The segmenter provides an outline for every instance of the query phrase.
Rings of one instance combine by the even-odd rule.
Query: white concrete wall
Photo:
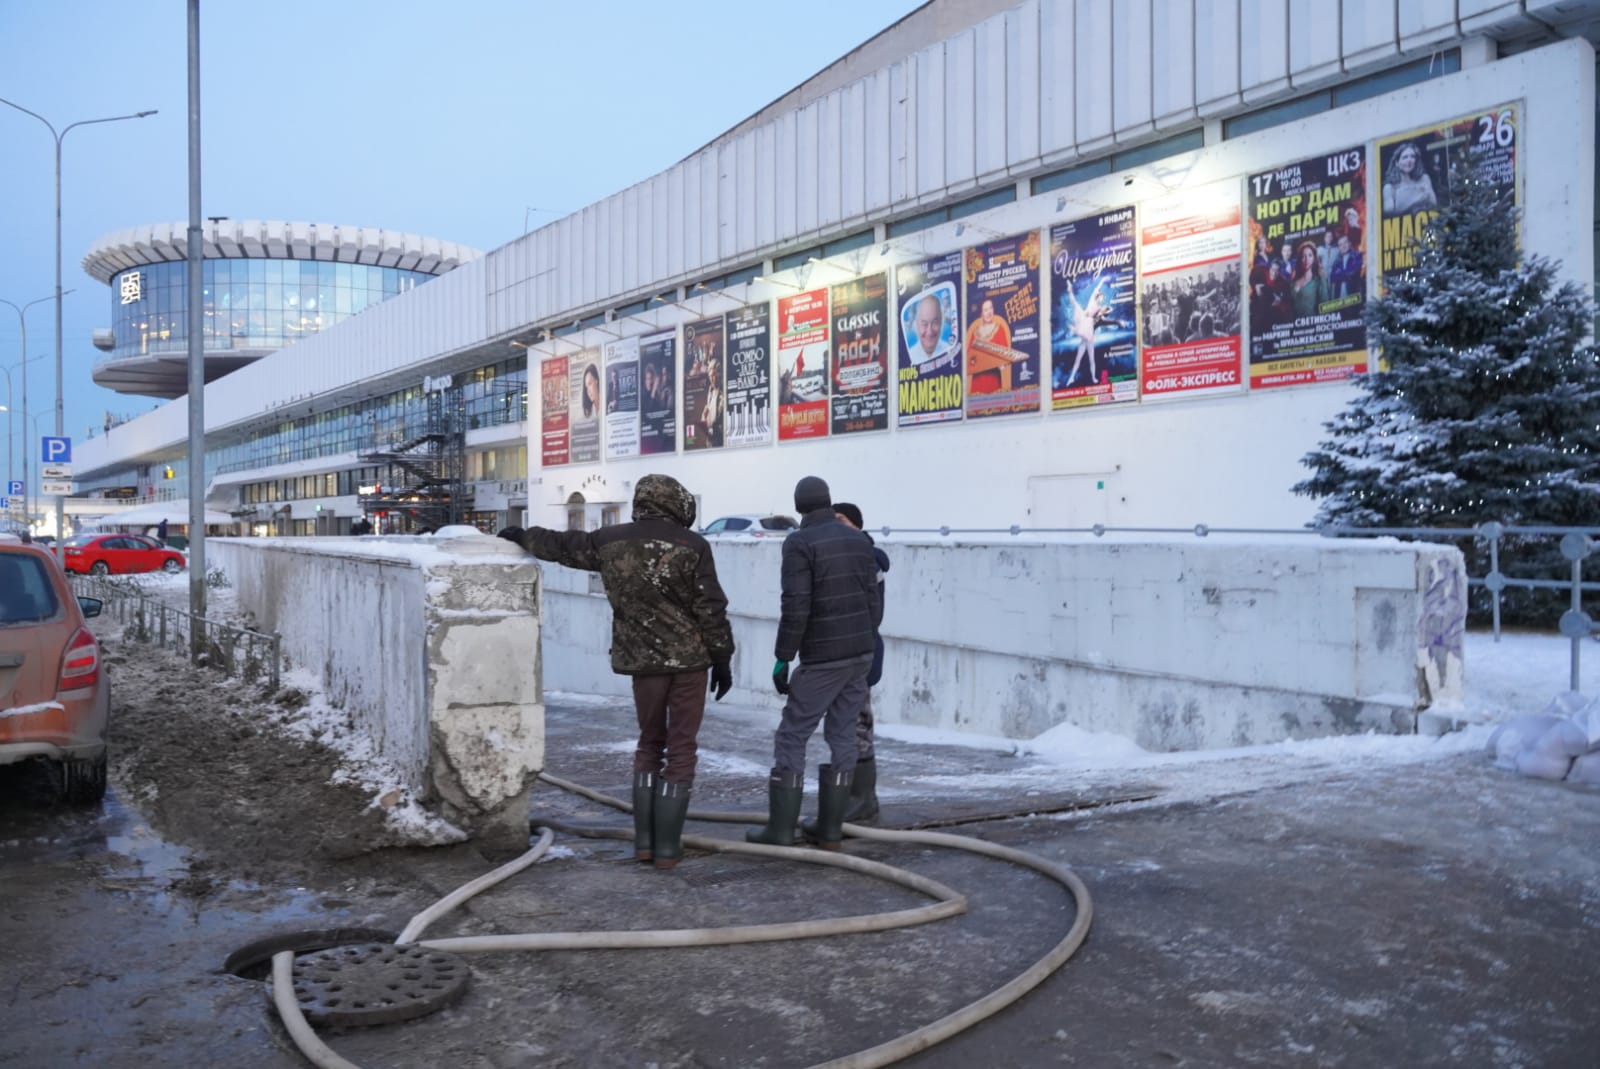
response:
[[[543,713],[539,670],[538,569],[507,543],[475,534],[460,538],[208,539],[208,562],[222,569],[237,592],[239,608],[252,614],[259,628],[280,633],[289,668],[310,670],[333,707],[344,710],[382,758],[396,766],[413,792],[471,833],[527,840],[527,790],[543,763]]]
[[[1156,751],[1214,748],[1370,730],[1410,732],[1420,708],[1459,698],[1466,573],[1456,549],[1394,542],[1335,542],[1312,538],[1247,541],[1212,538],[1181,541],[1083,541],[981,544],[884,542],[891,559],[885,621],[886,665],[873,705],[881,721],[1030,739],[1061,723],[1120,734]],[[547,685],[555,689],[625,695],[628,683],[608,670],[610,611],[596,577],[546,564],[543,638]],[[777,620],[780,541],[714,542],[720,577],[729,597],[739,651],[734,664],[736,700],[778,709],[770,683]]]
[[[1299,461],[1325,437],[1324,427],[1358,392],[1352,385],[1334,384],[1251,391],[1203,398],[1109,406],[898,429],[891,426],[890,431],[754,447],[623,459],[539,469],[539,390],[530,391],[530,521],[564,527],[564,502],[576,491],[590,501],[627,501],[634,481],[647,472],[671,473],[700,497],[701,516],[768,511],[792,512],[789,494],[797,478],[812,473],[826,477],[838,498],[861,503],[871,526],[1193,526],[1300,527],[1313,517],[1317,503],[1289,492],[1310,473]],[[895,241],[887,256],[877,246],[836,258],[808,284],[841,282],[851,272],[870,273],[981,241],[985,230],[1006,235],[1220,181],[1243,183],[1250,173],[1512,101],[1521,102],[1520,158],[1524,248],[1564,262],[1564,275],[1589,289],[1593,264],[1594,52],[1585,41],[1567,41],[1118,174],[1016,202],[964,220],[969,230],[958,238],[953,222]],[[631,334],[672,323],[669,311],[607,325],[606,329]],[[775,300],[793,287],[755,283],[730,292],[737,301]],[[1369,152],[1369,211],[1375,217],[1377,153]],[[1376,292],[1379,256],[1368,256],[1371,292]],[[732,303],[719,294],[703,306],[718,312]],[[537,381],[538,347],[530,351],[530,380]],[[550,343],[564,352],[582,335]],[[1050,273],[1040,273],[1048,308]]]

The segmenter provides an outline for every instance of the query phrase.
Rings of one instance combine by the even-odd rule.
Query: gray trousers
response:
[[[817,664],[801,663],[790,678],[790,689],[774,743],[774,767],[782,771],[803,773],[806,769],[806,745],[821,720],[824,724],[824,734],[835,770],[853,769],[857,760],[857,729],[860,713],[869,691],[866,680],[873,658],[869,653],[860,657]]]

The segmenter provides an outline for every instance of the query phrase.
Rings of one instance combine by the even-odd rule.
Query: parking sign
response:
[[[67,437],[43,436],[41,440],[41,453],[40,462],[45,464],[72,463],[71,448],[71,439]]]
[[[24,493],[24,482],[21,480],[11,480],[8,484],[8,488],[7,492],[8,496],[22,496]]]

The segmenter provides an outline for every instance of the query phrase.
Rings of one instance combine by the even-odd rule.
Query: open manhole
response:
[[[313,1024],[340,1027],[379,1025],[421,1017],[451,1003],[465,991],[471,971],[457,955],[417,946],[397,946],[391,943],[366,943],[329,948],[295,958],[293,970],[294,995],[305,1018]]]
[[[229,974],[252,980],[266,980],[271,977],[271,958],[281,951],[292,951],[297,955],[351,944],[374,943],[392,943],[398,936],[397,932],[374,928],[350,927],[329,929],[294,931],[271,936],[249,943],[230,954],[222,967]]]

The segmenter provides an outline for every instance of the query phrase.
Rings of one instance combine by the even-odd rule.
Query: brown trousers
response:
[[[706,703],[709,671],[702,670],[669,674],[637,675],[633,677],[633,690],[640,733],[633,766],[636,772],[659,772],[665,782],[692,784],[697,764],[697,735],[702,723]]]

